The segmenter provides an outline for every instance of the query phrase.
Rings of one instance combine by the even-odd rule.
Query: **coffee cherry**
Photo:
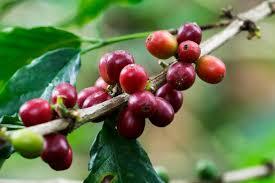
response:
[[[127,65],[132,64],[135,62],[133,56],[127,52],[123,50],[118,50],[113,52],[108,56],[107,61],[107,73],[111,81],[118,83],[119,82],[119,78],[121,70]]]
[[[150,116],[156,111],[157,105],[154,95],[148,91],[139,91],[141,92],[137,92],[131,95],[128,101],[128,109],[132,111],[135,115],[140,116],[145,118]]]
[[[130,64],[123,68],[120,75],[120,84],[122,88],[125,92],[130,94],[135,93],[135,92],[144,90],[145,87],[148,79],[148,76],[144,68],[141,66],[137,64]]]
[[[219,59],[213,56],[207,55],[202,57],[198,60],[196,67],[196,71],[199,77],[204,81],[208,83],[215,84],[216,84],[222,81],[226,74],[226,67],[224,63]]]
[[[51,99],[54,104],[57,102],[57,97],[62,97],[64,105],[68,108],[73,108],[75,106],[77,99],[77,92],[75,87],[68,83],[62,83],[58,85],[54,88],[54,89],[52,93]]]
[[[27,127],[43,123],[47,122],[51,120],[53,116],[50,104],[46,100],[38,98],[37,99],[33,99],[28,101],[21,106],[19,112],[21,119],[26,127]]]
[[[70,146],[69,145],[69,149],[67,155],[60,159],[56,161],[52,161],[48,162],[49,166],[53,169],[57,171],[60,171],[65,170],[69,168],[70,168],[71,164],[72,164],[73,156],[72,150]]]
[[[219,173],[217,168],[215,164],[212,162],[208,160],[200,160],[197,164],[196,166],[197,174],[200,180],[205,181],[211,181],[215,182],[219,176]]]
[[[178,35],[177,40],[179,44],[185,41],[189,40],[198,43],[196,44],[200,44],[202,37],[202,31],[200,27],[195,23],[187,23],[185,24],[179,28],[178,33]]]
[[[158,97],[160,97],[164,99],[169,103],[171,104],[173,108],[175,113],[180,109],[183,103],[183,96],[182,92],[176,90],[172,88],[169,84],[165,84],[157,90],[156,95]]]
[[[112,84],[112,82],[109,77],[107,73],[107,59],[110,54],[111,53],[107,53],[103,55],[100,60],[99,65],[99,73],[100,75],[106,83],[111,84]]]
[[[152,33],[147,37],[146,44],[147,50],[154,56],[160,59],[167,59],[175,55],[176,53],[178,44],[176,39],[172,34],[167,31],[163,30],[159,31],[157,31]]]
[[[105,90],[107,90],[108,86],[108,83],[105,82],[102,77],[99,77],[96,81],[94,86],[101,88]]]
[[[180,91],[185,90],[191,87],[193,84],[195,80],[196,75],[194,67],[193,68],[192,64],[186,63],[182,63],[178,62],[174,64],[169,67],[166,78],[167,79],[167,83],[173,87],[175,89]]]
[[[184,41],[179,45],[178,52],[179,61],[184,62],[193,63],[199,59],[201,52],[201,50],[198,44],[192,41]]]
[[[90,96],[95,93],[99,91],[105,91],[101,88],[97,87],[89,87],[87,88],[86,88],[81,91],[80,92],[78,95],[77,103],[80,109],[81,107],[82,109],[84,101]]]
[[[110,84],[114,84],[118,82],[119,80],[119,76],[122,69],[127,65],[132,64],[134,63],[134,59],[132,55],[127,52],[123,50],[118,50],[105,55],[101,58],[100,65],[99,69],[103,68],[103,69],[103,71],[99,72],[104,74],[106,72],[107,77],[109,79],[105,80],[104,78],[105,77],[101,75],[103,79],[108,83]],[[104,68],[106,68],[106,71],[105,70],[104,72]]]
[[[12,144],[15,150],[16,151],[24,157],[29,159],[33,159],[39,157],[43,150],[43,148],[44,140],[42,136],[30,130],[24,129],[25,130],[20,130],[12,134],[11,139]]]
[[[98,91],[91,95],[87,98],[86,99],[83,104],[82,108],[86,108],[91,107],[95,105],[103,102],[107,100],[111,99],[111,97],[107,92],[103,91]]]
[[[117,126],[118,133],[122,136],[129,139],[135,139],[139,137],[143,132],[145,127],[145,118],[135,115],[127,108],[125,108],[119,115]]]
[[[172,106],[165,100],[159,97],[156,97],[157,105],[157,109],[155,113],[153,113],[153,114],[149,119],[153,125],[160,127],[164,127],[168,125],[173,121],[174,117],[174,111]]]
[[[84,102],[82,108],[86,108],[91,107],[95,105],[106,101],[112,98],[107,92],[103,91],[99,91],[97,92],[96,92],[88,97],[87,98]],[[95,119],[94,118],[93,122],[100,122],[104,120],[106,118],[104,117],[100,117]]]
[[[41,157],[45,162],[52,162],[57,161],[65,157],[68,153],[69,149],[69,145],[65,136],[60,134],[51,134],[44,137],[45,138],[44,149],[42,154]]]

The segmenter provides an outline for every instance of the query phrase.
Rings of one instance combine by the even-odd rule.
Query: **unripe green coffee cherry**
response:
[[[209,181],[215,180],[217,179],[219,175],[218,170],[216,166],[212,161],[206,160],[200,160],[197,164],[196,170],[197,172],[198,177],[200,180]]]
[[[158,175],[164,183],[169,183],[170,181],[170,179],[166,168],[161,166],[157,166],[159,167],[154,167],[155,170]]]
[[[15,150],[16,151],[24,157],[29,159],[33,159],[39,157],[43,150],[44,139],[43,138],[41,135],[29,130],[24,129],[26,130],[21,130],[14,133],[11,137],[11,141]]]

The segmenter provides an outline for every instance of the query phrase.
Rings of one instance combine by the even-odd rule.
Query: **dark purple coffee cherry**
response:
[[[67,156],[70,147],[65,136],[60,134],[56,134],[56,133],[54,134],[47,135],[43,138],[45,139],[44,144],[44,149],[42,153],[41,157],[46,163],[51,162],[58,161],[63,158]]]
[[[79,108],[83,108],[83,104],[86,99],[93,94],[99,91],[105,91],[102,88],[98,87],[90,87],[86,88],[81,91],[80,92],[78,95],[77,103],[79,107]]]
[[[135,139],[139,137],[143,133],[145,126],[145,118],[138,116],[133,114],[132,111],[127,108],[126,108],[119,114],[119,118],[117,124],[117,129],[119,134],[124,137],[130,139]]]
[[[132,111],[135,115],[140,116],[146,118],[152,115],[156,110],[156,102],[155,97],[151,92],[147,91],[139,91],[141,92],[137,92],[131,95],[128,101],[128,109]]]
[[[119,78],[121,70],[127,65],[132,64],[134,63],[134,59],[132,55],[127,52],[123,50],[117,50],[115,51],[104,55],[101,59],[99,69],[102,77],[105,81],[106,82],[110,84],[114,84],[119,82]],[[107,78],[106,80],[103,78]],[[105,66],[102,65],[106,64],[105,65]]]
[[[157,105],[157,109],[155,113],[153,113],[153,115],[148,119],[152,122],[151,123],[158,127],[164,127],[168,125],[173,121],[174,117],[174,112],[173,108],[167,101],[162,98],[158,97],[156,97]]]
[[[91,107],[95,105],[103,102],[107,100],[111,99],[111,97],[107,92],[103,91],[99,91],[97,92],[96,92],[88,97],[86,99],[83,104],[82,108],[86,108]]]
[[[185,90],[191,87],[193,84],[195,80],[196,74],[195,70],[192,64],[178,62],[174,64],[169,67],[166,78],[167,79],[167,83],[175,89],[180,91]]]
[[[196,44],[200,44],[202,37],[202,31],[200,27],[195,23],[187,23],[185,24],[179,28],[178,33],[178,35],[177,40],[179,44],[183,42],[184,41],[188,41],[188,40],[198,43]]]
[[[169,103],[171,104],[173,108],[175,113],[180,109],[183,103],[183,95],[181,91],[178,91],[174,89],[169,84],[165,84],[157,90],[156,95],[158,97],[160,97],[164,99]]]
[[[71,147],[69,145],[69,151],[68,149],[67,155],[56,161],[49,161],[48,163],[51,168],[57,171],[61,171],[64,170],[69,169],[72,163],[73,157],[73,155]]]

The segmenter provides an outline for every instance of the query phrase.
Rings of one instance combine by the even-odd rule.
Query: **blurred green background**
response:
[[[173,179],[194,178],[194,170],[196,162],[201,159],[209,159],[215,162],[222,171],[243,167],[260,163],[266,159],[275,158],[275,40],[274,36],[275,24],[275,17],[270,17],[259,23],[262,31],[262,39],[247,41],[245,32],[240,34],[213,53],[224,61],[227,66],[227,75],[224,81],[218,85],[207,85],[198,78],[194,86],[185,93],[184,107],[177,114],[173,123],[166,128],[160,129],[148,124],[144,133],[140,140],[151,159],[153,164],[165,166]],[[82,27],[70,26],[65,29],[86,37],[108,37],[138,32],[179,27],[183,23],[187,21],[194,21],[201,25],[218,21],[221,8],[232,5],[235,12],[244,11],[258,4],[260,0],[226,0],[222,1],[208,0],[144,0],[143,2],[131,6],[115,5],[110,7],[90,23]],[[69,170],[62,172],[55,172],[39,159],[33,160],[26,160],[16,154],[6,161],[0,172],[0,178],[11,178],[26,179],[35,178],[40,179],[60,177],[82,180],[88,175],[87,164],[89,157],[89,149],[97,133],[100,129],[101,124],[87,124],[68,136],[74,152],[74,161],[72,166]],[[32,27],[49,25],[55,26],[67,18],[73,16],[77,9],[78,0],[26,0],[1,17],[0,23],[1,27],[14,26]],[[135,56],[136,62],[146,67],[152,75],[157,73],[161,70],[156,61],[146,50],[144,44],[145,39],[141,39],[117,44],[94,51],[82,57],[82,65],[77,84],[78,90],[92,85],[98,76],[97,65],[100,58],[105,52],[120,49],[128,50]],[[204,40],[214,34],[220,30],[212,30],[204,33]],[[272,178],[260,181],[272,182]]]

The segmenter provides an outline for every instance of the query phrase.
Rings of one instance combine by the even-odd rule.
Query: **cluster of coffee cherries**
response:
[[[96,81],[95,86],[83,89],[78,95],[76,89],[76,88],[69,83],[64,82],[57,85],[54,89],[51,96],[51,104],[46,100],[40,98],[36,98],[28,101],[21,106],[19,111],[19,115],[25,127],[29,127],[40,124],[45,123],[57,118],[64,117],[61,108],[69,109],[78,108],[86,108],[110,99],[111,97],[106,90],[108,85],[101,77]],[[71,147],[66,138],[67,130],[47,135],[43,137],[36,133],[27,129],[16,132],[12,135],[11,140],[15,150],[20,153],[23,157],[31,159],[41,156],[42,160],[46,162],[53,169],[58,171],[67,169],[71,166],[73,153]]]
[[[129,94],[129,99],[127,104],[120,111],[116,121],[116,128],[119,134],[124,137],[130,139],[136,139],[143,133],[145,126],[145,119],[148,118],[156,127],[164,127],[168,125],[173,121],[175,113],[179,111],[183,103],[183,95],[182,91],[191,87],[195,80],[196,74],[203,80],[209,83],[215,84],[220,82],[224,78],[226,71],[224,63],[216,57],[208,55],[200,57],[201,51],[199,45],[202,38],[202,32],[199,26],[194,23],[187,23],[180,28],[176,37],[167,31],[157,31],[150,34],[146,41],[146,46],[149,52],[154,56],[160,59],[167,59],[174,56],[178,61],[169,66],[166,77],[166,83],[156,91],[151,91],[150,83],[148,75],[145,69],[140,65],[135,63],[134,57],[126,51],[122,50],[117,50],[103,55],[99,63],[99,72],[100,76],[93,86],[84,89],[77,94],[76,88],[68,83],[60,83],[53,90],[51,98],[51,103],[43,99],[39,98],[28,101],[20,107],[19,115],[24,125],[28,127],[47,122],[57,118],[64,117],[60,110],[60,105],[67,109],[84,108],[88,108],[108,100],[120,93],[124,92]],[[12,137],[12,143],[16,151],[26,158],[35,158],[40,156],[49,166],[55,170],[64,170],[70,167],[72,160],[72,150],[66,139],[66,130],[58,133],[49,134],[43,137],[31,131],[24,130]],[[94,122],[104,121],[104,117],[101,117]],[[31,145],[30,142],[35,142],[35,145]]]
[[[179,111],[183,103],[183,95],[181,91],[188,89],[195,83],[196,74],[204,81],[208,83],[215,84],[221,82],[226,73],[226,68],[224,63],[219,59],[213,56],[208,55],[200,57],[201,53],[200,44],[202,37],[202,32],[199,26],[195,23],[185,23],[178,31],[177,36],[172,35],[169,31],[164,30],[151,33],[146,40],[146,46],[148,51],[154,56],[160,59],[167,59],[174,56],[178,61],[169,66],[166,77],[166,83],[156,91],[155,95],[148,91],[144,90],[148,78],[146,73],[142,67],[132,63],[133,59],[130,55],[124,56],[125,61],[122,62],[116,54],[112,53],[106,55],[102,60],[100,64],[101,74],[102,78],[109,84],[119,81],[121,86],[124,91],[130,94],[127,106],[122,111],[119,115],[117,125],[117,129],[120,135],[132,139],[139,137],[143,132],[145,125],[145,119],[148,117],[152,124],[158,127],[164,127],[168,125],[173,121],[175,113]],[[124,67],[119,76],[118,72]],[[116,77],[111,76],[116,72]],[[126,67],[123,63],[129,63]]]
[[[177,60],[177,63],[171,65],[168,70],[166,79],[168,84],[173,88],[180,91],[185,90],[191,87],[195,80],[196,74],[204,81],[211,84],[216,84],[222,81],[226,73],[226,68],[224,63],[219,59],[215,57],[210,55],[206,55],[201,57],[201,50],[199,46],[202,39],[202,31],[200,27],[195,23],[187,23],[182,26],[179,29],[176,36],[167,31],[158,31],[154,32],[147,38],[146,42],[146,46],[149,52],[154,56],[160,59],[167,59],[174,56]],[[194,68],[193,63],[195,66]]]
[[[122,90],[130,95],[127,105],[122,108],[118,116],[116,127],[119,134],[124,137],[130,139],[136,139],[143,133],[145,126],[145,119],[148,118],[155,126],[162,127],[166,126],[172,122],[174,117],[174,113],[178,111],[181,106],[183,101],[183,97],[180,91],[175,90],[169,85],[164,86],[157,91],[156,96],[148,90],[146,90],[150,84],[148,75],[145,69],[140,65],[136,64],[132,55],[125,51],[120,50],[119,50],[105,54],[101,59],[99,65],[99,72],[101,77],[107,84],[120,86]]]
[[[41,156],[42,160],[48,164],[51,168],[58,171],[67,169],[71,166],[73,154],[72,149],[67,140],[65,136],[66,132],[55,133],[47,135],[43,137],[33,132],[26,129],[15,134],[12,138],[12,143],[16,151],[18,151],[23,157],[32,159]],[[52,93],[51,100],[51,104],[46,100],[40,98],[36,98],[28,101],[21,106],[19,111],[19,115],[24,125],[28,127],[40,124],[45,123],[54,119],[59,118],[60,115],[54,106],[57,105],[59,98],[62,100],[62,104],[67,108],[72,108],[75,106],[77,99],[77,92],[74,86],[68,83],[63,82],[65,83],[61,83],[55,87]]]

